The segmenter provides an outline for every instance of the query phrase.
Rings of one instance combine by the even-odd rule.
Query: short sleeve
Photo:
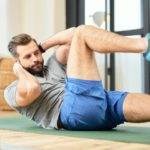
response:
[[[48,69],[48,71],[51,75],[51,77],[52,75],[54,79],[55,78],[59,80],[60,79],[65,79],[66,75],[66,65],[61,64],[57,59],[56,56],[55,52],[48,60],[46,64],[46,65]]]
[[[17,81],[12,82],[7,88],[6,86],[6,89],[4,91],[4,97],[6,101],[10,107],[15,108],[17,107],[16,98],[15,99],[17,85]]]
[[[51,69],[55,70],[55,68],[57,68],[61,70],[62,71],[58,71],[60,74],[60,72],[64,72],[65,74],[66,70],[66,65],[61,64],[57,59],[56,57],[56,53],[54,52],[47,61],[46,63],[46,67],[47,65],[49,69]],[[50,68],[53,66],[54,66],[54,68]]]

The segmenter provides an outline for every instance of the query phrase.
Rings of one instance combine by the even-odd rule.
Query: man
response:
[[[12,38],[8,46],[9,50],[15,59],[16,61],[13,68],[14,72],[18,78],[18,80],[14,82],[6,88],[4,95],[7,103],[17,111],[31,119],[37,123],[37,125],[47,128],[55,128],[57,129],[62,128],[70,130],[109,130],[126,121],[129,122],[143,122],[150,121],[150,96],[145,94],[132,93],[116,91],[107,91],[103,88],[101,78],[98,72],[94,55],[94,51],[101,53],[127,52],[134,53],[144,53],[147,57],[149,53],[149,41],[145,38],[139,38],[135,39],[126,37],[91,26],[82,25],[76,28],[72,28],[58,33],[51,37],[40,45],[38,45],[36,41],[26,34],[21,34]],[[55,46],[58,45],[59,47],[53,55],[49,59],[45,67],[43,65],[43,60],[42,53],[51,47]]]

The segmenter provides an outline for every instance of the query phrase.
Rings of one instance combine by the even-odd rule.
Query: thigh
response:
[[[83,39],[75,35],[74,36],[71,45],[71,46],[68,57],[67,68],[67,76],[70,77],[81,79],[92,80],[100,80],[100,76],[97,67],[94,52],[86,46],[86,45]]]

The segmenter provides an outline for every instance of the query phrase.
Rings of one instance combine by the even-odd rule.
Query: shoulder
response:
[[[17,83],[19,81],[15,80],[17,81],[12,82],[10,85],[5,88],[4,93],[4,97],[6,101],[10,107],[17,107],[17,106],[15,98],[16,93]]]
[[[9,85],[5,88],[4,93],[6,95],[11,95],[11,94],[14,90],[15,88],[16,90],[17,84],[18,81],[16,80],[14,81]]]

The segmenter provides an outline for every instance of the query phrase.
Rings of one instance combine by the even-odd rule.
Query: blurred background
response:
[[[17,34],[24,33],[30,34],[37,39],[38,42],[42,41],[46,39],[56,33],[60,31],[73,26],[77,26],[81,24],[93,25],[99,28],[101,28],[118,33],[119,34],[131,37],[139,37],[143,36],[148,32],[150,32],[149,22],[150,20],[150,11],[149,7],[150,5],[148,0],[120,0],[55,0],[0,0],[0,58],[10,57],[7,47],[9,41],[11,37]],[[141,54],[125,54],[121,53],[104,55],[95,53],[98,66],[100,73],[102,77],[105,88],[109,90],[125,90],[131,92],[143,92],[150,93],[150,74],[149,63],[144,61]],[[46,60],[49,57],[52,50],[50,50],[43,55]]]

